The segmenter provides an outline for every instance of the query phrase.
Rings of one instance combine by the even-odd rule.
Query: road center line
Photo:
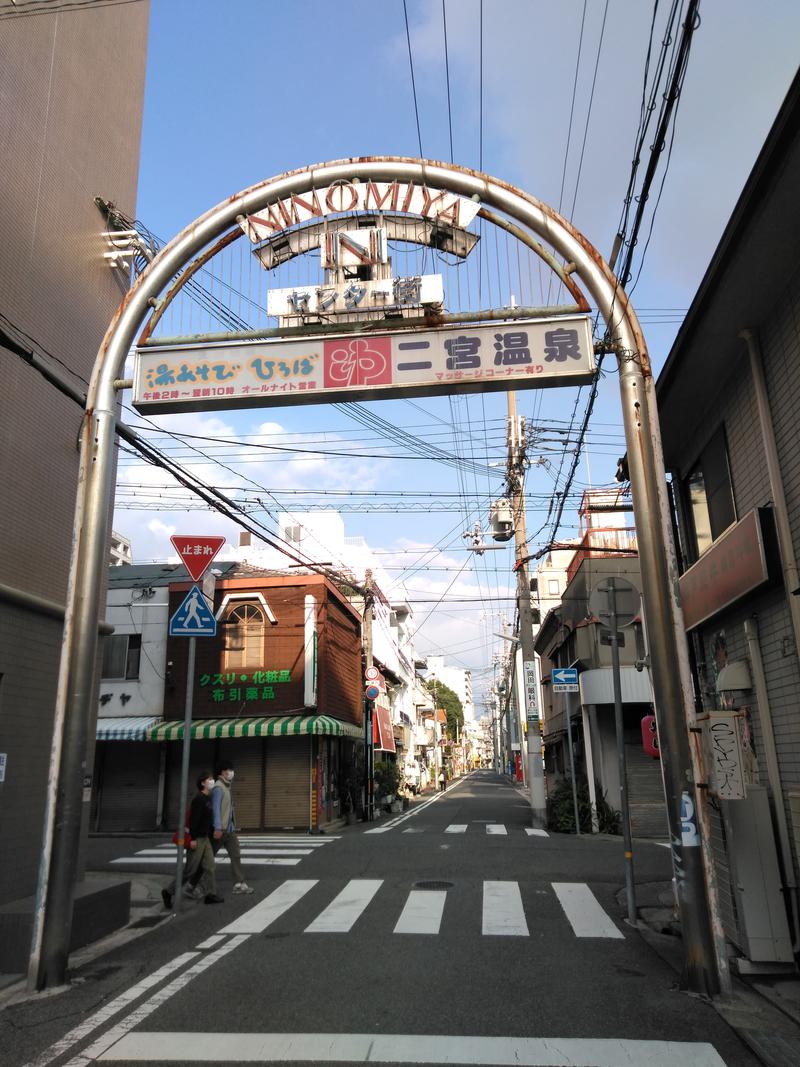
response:
[[[202,958],[166,986],[159,990],[130,1014],[67,1063],[64,1067],[86,1067],[98,1059],[117,1041],[161,1006],[173,996],[220,959],[246,941],[246,937],[234,938],[214,952]]]
[[[106,1004],[30,1062],[24,1067],[42,1067],[63,1054],[94,1030],[101,1026],[113,1016],[127,1007],[152,987],[158,984],[174,972],[197,958],[199,952],[187,952],[175,958]]]
[[[432,804],[438,801],[447,794],[442,792],[438,792],[412,810],[405,814],[393,819],[386,825],[365,830],[365,834],[377,834],[384,833],[394,828],[419,814]],[[450,786],[447,791],[448,793],[460,787],[471,775],[466,775]]]
[[[599,1038],[551,1038],[426,1035],[202,1033],[136,1032],[127,1035],[100,1057],[102,1061],[255,1063],[288,1062],[332,1063],[336,1062],[492,1065],[499,1067],[629,1067],[633,1064],[645,1064],[649,1067],[725,1067],[724,1061],[712,1046],[705,1042],[652,1041]]]

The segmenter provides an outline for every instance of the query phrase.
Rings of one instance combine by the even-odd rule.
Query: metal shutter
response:
[[[233,793],[237,826],[244,830],[262,830],[262,817],[264,790],[263,785],[263,741],[258,738],[220,740],[219,748],[219,760],[228,759],[234,764],[235,775],[232,789]]]
[[[159,763],[158,746],[148,742],[110,741],[97,744],[103,749],[99,803],[99,829],[103,831],[154,831],[156,827]]]
[[[311,798],[310,737],[302,736],[266,740],[265,776],[265,826],[272,829],[281,828],[308,829],[310,824]]]
[[[166,786],[165,793],[164,821],[167,829],[175,829],[180,811],[184,811],[197,791],[196,782],[199,775],[206,773],[213,774],[215,770],[216,754],[216,740],[198,740],[192,739],[190,747],[190,760],[187,793],[179,810],[178,801],[180,789],[183,740],[164,742],[167,746]],[[158,745],[150,743],[153,749],[157,749]]]

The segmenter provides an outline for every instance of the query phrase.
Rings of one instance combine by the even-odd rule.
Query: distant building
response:
[[[117,566],[127,564],[132,564],[133,560],[132,555],[132,548],[130,540],[114,531],[112,531],[109,549],[109,562],[111,566]]]
[[[427,656],[427,681],[437,679],[449,688],[458,696],[463,708],[465,721],[474,719],[474,707],[472,683],[472,674],[470,670],[446,664],[444,656]]]

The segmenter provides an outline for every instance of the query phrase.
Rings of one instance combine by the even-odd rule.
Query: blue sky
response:
[[[402,0],[346,0],[338,4],[276,0],[152,0],[137,216],[156,234],[167,239],[215,203],[264,178],[319,161],[359,155],[420,155]],[[517,184],[565,213],[605,255],[610,251],[629,174],[653,6],[636,0],[587,0],[569,151],[565,156],[583,3],[578,0],[484,0],[482,102],[478,0],[446,0],[453,160]],[[745,0],[707,0],[693,44],[668,172],[634,300],[641,313],[656,370],[664,364],[680,315],[653,309],[687,309],[794,72],[800,31],[800,4],[782,0],[755,5]],[[406,581],[420,622],[443,591],[485,597],[485,602],[436,610],[419,632],[419,646],[432,652],[452,649],[454,661],[485,672],[498,645],[498,609],[513,619],[511,602],[498,599],[510,586],[510,550],[467,562],[461,535],[477,514],[345,514],[348,535],[364,536],[384,557],[398,583],[419,546],[439,546],[424,561],[440,569],[421,571]],[[396,459],[327,458],[245,467],[251,480],[274,487],[321,488],[357,484],[365,490],[452,492],[465,488],[499,495],[500,475],[457,476],[449,466]],[[450,401],[444,398],[372,404],[376,414],[451,451],[495,461],[505,397],[497,395]],[[437,160],[451,158],[441,0],[407,0],[423,155]],[[268,432],[272,441],[318,443],[324,430],[328,449],[347,450],[359,427],[329,406],[169,417],[174,431],[231,436]],[[228,523],[201,513],[118,510],[114,527],[132,538],[137,561],[169,556],[169,531],[236,534]],[[623,447],[614,372],[602,380],[588,454],[580,466],[576,486],[609,483]],[[585,389],[519,392],[518,413],[539,422],[565,421],[585,406]],[[528,515],[529,532],[540,527],[555,474],[544,465],[531,470],[528,487],[543,497]],[[215,484],[238,485],[232,475],[205,465],[199,471]],[[575,534],[575,511],[566,516],[560,537]]]

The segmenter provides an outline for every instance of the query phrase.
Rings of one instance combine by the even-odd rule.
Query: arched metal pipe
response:
[[[699,846],[681,844],[681,802],[686,796],[702,820],[704,808],[695,798],[692,754],[686,731],[686,719],[694,713],[689,664],[677,587],[678,571],[672,538],[652,375],[643,333],[632,307],[607,263],[589,241],[549,206],[505,182],[456,165],[401,157],[364,157],[336,161],[289,172],[258,184],[218,204],[188,226],[167,244],[138,278],[118,309],[101,344],[87,395],[66,614],[52,748],[47,815],[36,907],[29,982],[39,988],[64,982],[80,828],[84,766],[97,637],[96,628],[112,493],[116,390],[127,354],[156,299],[193,256],[236,224],[237,216],[254,214],[272,202],[334,183],[359,180],[415,182],[472,198],[532,230],[570,264],[593,299],[616,342],[623,418],[639,545],[653,679],[658,698],[657,712],[686,957],[685,983],[694,992],[709,993],[728,980],[721,923],[709,923],[705,882],[714,905],[713,869],[706,856],[705,872]]]

